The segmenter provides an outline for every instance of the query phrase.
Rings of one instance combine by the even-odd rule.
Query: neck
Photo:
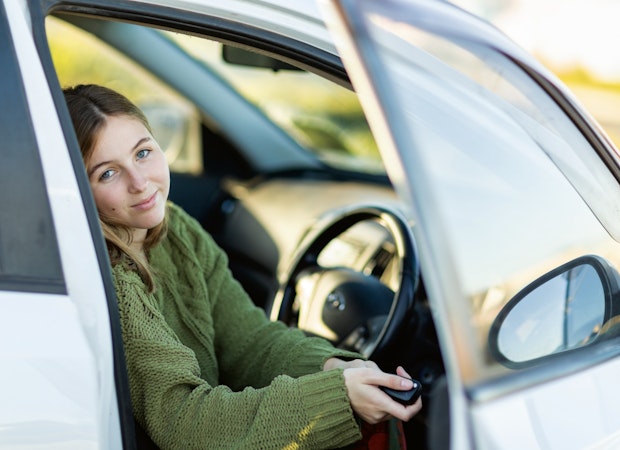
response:
[[[139,229],[134,229],[132,236],[131,248],[143,256],[144,256],[144,243],[147,234],[147,230]]]

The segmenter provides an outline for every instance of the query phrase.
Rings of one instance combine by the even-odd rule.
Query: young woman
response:
[[[411,382],[402,367],[396,371],[400,376],[384,373],[373,362],[361,360],[359,355],[334,348],[326,340],[311,338],[280,323],[270,322],[262,310],[256,308],[229,271],[225,254],[195,220],[167,200],[170,182],[169,168],[142,112],[121,94],[98,85],[82,85],[64,90],[109,251],[119,307],[132,404],[136,419],[160,448],[322,449],[346,446],[361,439],[360,423],[376,424],[394,417],[406,422],[421,409],[421,400],[406,408],[378,389],[379,385],[399,390],[410,389]]]

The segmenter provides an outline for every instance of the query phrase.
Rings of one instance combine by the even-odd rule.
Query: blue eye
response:
[[[142,159],[146,157],[150,154],[151,150],[147,149],[142,149],[138,151],[136,155],[137,157],[137,159]]]
[[[100,177],[100,180],[105,180],[111,177],[114,173],[114,171],[112,170],[107,170],[103,172]]]

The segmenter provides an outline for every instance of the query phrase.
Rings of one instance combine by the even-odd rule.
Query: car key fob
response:
[[[391,389],[384,386],[379,386],[379,388],[389,395],[392,398],[396,401],[404,405],[410,405],[416,402],[419,397],[420,397],[422,389],[422,385],[419,381],[412,379],[413,387],[409,390],[403,390],[405,391]]]

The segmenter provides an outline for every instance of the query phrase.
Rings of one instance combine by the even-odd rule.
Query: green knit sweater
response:
[[[263,310],[256,307],[230,273],[226,256],[199,224],[177,206],[168,204],[169,231],[166,239],[151,250],[149,257],[156,277],[156,292],[149,294],[138,274],[125,263],[117,264],[113,269],[120,314],[132,403],[136,418],[161,449],[317,449],[342,447],[360,439],[361,434],[348,399],[342,370],[322,371],[323,363],[332,355],[355,359],[356,354],[338,350],[322,339],[305,337],[301,332],[268,320]]]

